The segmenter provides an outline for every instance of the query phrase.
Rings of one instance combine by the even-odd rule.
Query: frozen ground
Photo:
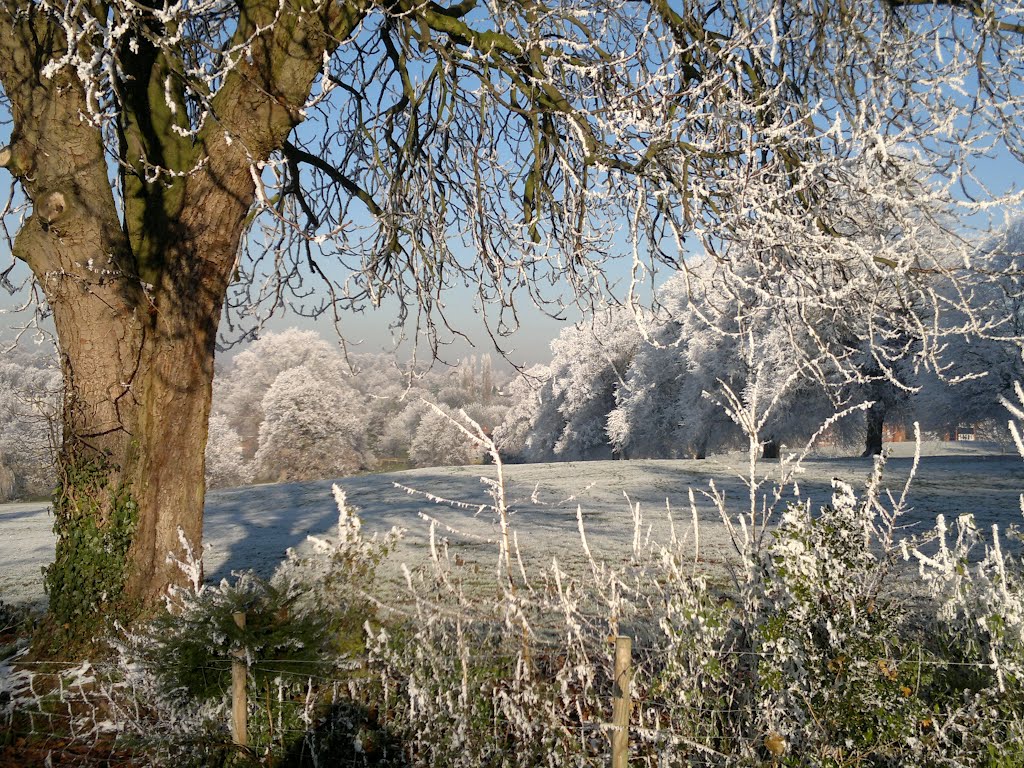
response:
[[[628,557],[633,538],[633,514],[625,496],[639,506],[654,539],[666,541],[670,535],[665,508],[668,500],[680,538],[687,532],[691,518],[687,488],[697,491],[701,559],[710,569],[731,556],[731,543],[713,505],[699,493],[712,480],[725,493],[730,509],[738,512],[749,505],[748,494],[736,474],[743,469],[744,456],[733,455],[705,460],[653,460],[586,462],[507,466],[506,475],[512,517],[526,561],[548,564],[556,556],[563,567],[578,567],[582,559],[576,522],[576,505],[581,505],[591,547],[596,557],[616,561]],[[205,526],[207,578],[217,579],[248,567],[269,575],[288,547],[302,546],[307,535],[329,533],[338,518],[327,480],[315,482],[259,486],[212,492],[207,501]],[[494,467],[473,466],[362,476],[339,481],[364,519],[364,531],[385,530],[395,525],[409,530],[387,569],[394,575],[400,562],[421,560],[428,526],[417,514],[423,512],[462,532],[493,540],[497,529],[490,513],[446,507],[393,486],[397,482],[430,494],[477,503],[486,502],[486,490],[479,477],[494,477]],[[953,444],[926,444],[917,479],[910,491],[912,509],[903,522],[921,527],[941,512],[949,518],[972,512],[982,527],[1021,522],[1018,497],[1024,486],[1024,462],[1016,455],[998,455],[998,446]],[[46,504],[0,504],[0,599],[11,603],[43,600],[41,569],[53,558],[52,524]],[[862,488],[872,463],[859,458],[813,458],[806,461],[799,482],[800,496],[820,504],[829,500],[831,479],[836,476]],[[494,544],[438,530],[460,544],[459,555],[488,569],[497,559]],[[912,463],[905,445],[896,445],[888,464],[884,483],[898,495]],[[773,479],[780,469],[777,462],[758,462],[758,470]]]

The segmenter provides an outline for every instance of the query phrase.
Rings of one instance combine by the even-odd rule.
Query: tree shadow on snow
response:
[[[478,478],[492,474],[486,466],[358,476],[329,480],[253,486],[211,492],[207,497],[204,522],[204,562],[207,579],[214,581],[230,577],[232,572],[250,569],[267,578],[283,559],[288,548],[302,547],[308,536],[331,536],[338,521],[338,513],[331,486],[336,483],[346,492],[348,504],[358,509],[365,535],[389,531],[394,526],[409,529],[408,539],[425,541],[428,524],[418,517],[419,511],[435,517],[456,528],[463,524],[475,527],[491,522],[487,511],[478,514],[476,509],[453,508],[393,486],[397,482],[425,493],[475,505],[490,503],[486,487]]]

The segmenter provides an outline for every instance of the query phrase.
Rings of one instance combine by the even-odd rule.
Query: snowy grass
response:
[[[639,504],[656,540],[667,541],[666,502],[689,518],[688,490],[694,488],[704,539],[702,558],[710,565],[733,556],[733,549],[714,504],[700,494],[712,479],[729,500],[740,501],[747,493],[740,477],[746,457],[735,454],[701,461],[679,460],[601,461],[505,466],[510,513],[526,555],[544,564],[558,554],[567,566],[582,564],[576,543],[576,506],[582,507],[594,555],[613,561],[628,556],[632,534],[630,502]],[[328,533],[337,520],[330,499],[332,481],[256,486],[210,492],[207,502],[204,536],[206,576],[215,582],[236,570],[252,569],[269,577],[290,547],[301,546],[307,536]],[[405,540],[392,556],[390,572],[395,574],[401,561],[421,562],[428,527],[420,514],[442,517],[452,527],[486,540],[494,537],[493,521],[475,515],[476,504],[487,502],[487,490],[479,479],[489,468],[475,466],[431,469],[339,479],[370,531],[385,531],[396,525],[409,530]],[[939,513],[952,521],[962,514],[973,513],[982,528],[1019,521],[1018,494],[1024,486],[1024,465],[1018,457],[980,452],[978,447],[939,443],[925,444],[919,472],[910,492],[906,523],[929,528]],[[0,598],[11,604],[44,601],[40,569],[52,560],[54,540],[46,504],[0,504]],[[800,497],[822,503],[830,497],[833,476],[857,486],[863,485],[871,469],[871,461],[855,458],[807,458],[797,479]],[[901,489],[913,461],[899,443],[887,465],[885,485]],[[465,536],[463,556],[491,567],[491,549],[485,542]],[[466,500],[470,509],[448,509],[395,487],[395,483],[436,496]],[[769,476],[778,472],[778,462],[761,462],[757,468]]]

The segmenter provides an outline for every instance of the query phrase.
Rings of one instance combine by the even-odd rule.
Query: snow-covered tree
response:
[[[443,425],[429,404],[439,405],[450,414],[462,409],[487,431],[493,430],[504,419],[508,399],[500,392],[489,354],[479,357],[464,358],[451,368],[435,368],[419,373],[406,373],[405,388],[400,391],[390,390],[395,393],[387,406],[387,418],[383,420],[377,447],[379,455],[401,459],[405,456],[414,466],[435,466],[443,464],[459,464],[480,460],[480,451],[475,447],[458,448],[461,438],[453,433],[445,436],[436,450],[430,446],[430,432],[432,428],[452,430],[454,425]]]
[[[400,409],[387,420],[377,442],[378,456],[401,460],[408,457],[409,449],[416,434],[418,427],[428,408],[421,398],[426,399],[430,397],[429,393],[417,390],[411,390],[405,399],[399,402]]]
[[[953,331],[945,338],[947,367],[942,380],[931,376],[928,387],[921,399],[927,402],[926,423],[940,433],[950,434],[959,424],[990,422],[1002,425],[1001,429],[989,429],[990,434],[1005,434],[1005,410],[1000,398],[1014,399],[1013,385],[1024,379],[1024,220],[1017,220],[1004,231],[982,243],[974,260],[979,275],[953,288],[964,294],[978,324],[985,329],[980,333]]]
[[[0,358],[0,499],[27,496],[48,496],[56,486],[55,453],[60,441],[60,412],[62,400],[61,374],[53,355],[42,352],[33,354],[17,349]]]
[[[483,455],[482,447],[469,438],[459,426],[459,415],[442,408],[440,413],[433,408],[428,408],[419,420],[416,432],[408,451],[410,460],[418,467],[463,465],[481,462]]]
[[[783,441],[810,435],[834,410],[836,403],[818,379],[823,371],[816,364],[820,355],[801,324],[788,321],[781,306],[767,302],[743,280],[739,280],[712,257],[691,261],[659,291],[661,311],[649,334],[649,342],[640,348],[618,393],[615,408],[608,416],[608,435],[618,451],[629,456],[696,457],[738,445],[747,439],[744,432],[727,413],[730,396],[743,403],[752,422],[760,423],[761,437],[769,453]]]
[[[499,447],[531,461],[614,455],[629,457],[701,457],[745,442],[745,433],[727,413],[727,397],[732,394],[752,409],[751,418],[762,423],[764,442],[770,447],[790,438],[810,436],[836,409],[835,382],[822,383],[821,353],[800,323],[788,322],[777,305],[766,302],[743,280],[738,280],[714,258],[692,261],[659,291],[660,312],[655,317],[634,317],[622,310],[596,323],[566,330],[552,345],[553,361],[535,384],[526,376],[514,383],[513,405],[499,434]],[[648,341],[642,340],[637,319],[647,327]]]
[[[689,446],[683,443],[678,432],[687,400],[684,391],[685,384],[692,381],[688,377],[688,362],[678,324],[672,321],[661,326],[652,333],[652,343],[641,345],[616,396],[615,408],[608,414],[607,433],[614,452],[627,458],[673,458],[688,457],[692,452]]]
[[[685,374],[678,383],[678,396],[660,406],[675,416],[675,426],[669,433],[673,442],[684,455],[702,459],[710,453],[735,445],[740,438],[737,426],[731,422],[721,404],[722,389],[742,390],[746,383],[748,361],[742,350],[748,341],[749,323],[756,308],[744,306],[741,296],[736,295],[737,286],[724,281],[730,274],[724,270],[715,275],[718,265],[714,258],[688,265],[686,273],[678,275],[666,285],[664,305],[669,317],[666,331],[674,336],[669,346],[654,353],[681,354],[685,365]]]
[[[565,329],[552,343],[551,388],[562,422],[561,432],[553,447],[554,455],[561,459],[572,459],[606,457],[612,455],[607,433],[607,416],[614,406],[617,392],[624,383],[629,366],[642,339],[634,313],[620,308],[612,308],[579,325]]]
[[[502,426],[495,432],[498,448],[518,458],[533,461],[588,459],[610,457],[613,450],[607,434],[607,419],[642,339],[634,314],[626,308],[615,307],[599,313],[589,321],[565,329],[551,342],[552,360],[550,365],[531,369],[517,379],[510,387],[510,409]]]
[[[261,406],[264,417],[259,429],[259,447],[255,454],[256,476],[276,482],[343,476],[372,466],[373,459],[366,450],[361,396],[335,378],[325,377],[321,370],[305,364],[287,369],[278,375],[264,396]]]
[[[227,469],[234,463],[235,440],[240,440],[243,460],[256,459],[256,474],[264,479],[314,477],[322,470],[335,476],[374,462],[376,457],[399,464],[436,465],[440,459],[427,449],[425,429],[414,458],[409,451],[421,432],[421,421],[430,411],[427,401],[464,410],[487,430],[502,420],[506,408],[489,355],[463,359],[455,366],[417,370],[401,363],[392,355],[344,355],[314,331],[292,329],[282,332],[268,332],[237,356],[215,379],[214,413],[223,416],[232,431],[226,432],[218,425],[218,451],[227,451],[221,466]],[[266,427],[265,400],[272,387],[278,387],[275,402],[281,403],[283,382],[296,380],[294,376],[278,381],[283,373],[301,370],[297,377],[318,381],[310,407],[313,413],[324,407],[324,393],[333,388],[346,403],[346,414],[359,413],[358,421],[324,416],[322,426],[347,430],[349,434],[337,437],[345,447],[336,465],[321,460],[298,472],[291,457],[284,459],[280,449],[265,447],[271,433],[277,447],[288,443],[288,429],[301,432],[310,428],[302,419],[282,422],[280,406],[272,428]],[[449,451],[444,463],[458,463],[462,460]],[[302,409],[301,396],[296,396],[289,408]],[[290,465],[277,469],[271,463],[283,459]],[[349,454],[354,448],[360,459],[354,462]],[[240,482],[245,473],[229,482]],[[211,424],[211,442],[216,437]]]
[[[935,270],[941,252],[917,253],[900,266],[885,255],[909,225],[886,210],[871,210],[854,192],[842,196],[852,215],[859,215],[859,230],[850,225],[844,242],[834,244],[835,260],[821,264],[812,284],[785,271],[768,272],[771,263],[782,255],[775,251],[748,254],[761,243],[752,231],[748,245],[726,244],[718,252],[690,261],[658,291],[659,311],[646,322],[649,343],[641,344],[614,391],[614,405],[588,395],[602,377],[577,361],[581,379],[559,389],[560,350],[556,350],[550,393],[563,416],[571,411],[565,401],[578,386],[577,400],[596,406],[588,423],[606,422],[607,435],[615,452],[629,456],[697,456],[747,443],[752,429],[768,455],[776,453],[781,443],[807,439],[835,412],[866,400],[874,403],[865,417],[845,419],[834,426],[831,435],[848,439],[857,424],[867,437],[868,453],[880,451],[884,417],[897,415],[916,387],[923,343],[913,327],[927,324],[934,314],[922,298],[937,289],[929,282],[909,283],[905,275],[922,271],[944,276]],[[939,202],[924,198],[913,212],[919,229],[943,213]],[[928,188],[920,178],[909,175],[891,191],[906,198]],[[573,440],[585,448],[589,438],[564,428],[551,456],[568,455],[564,445]],[[576,360],[601,360],[573,337],[568,346]]]
[[[507,388],[509,407],[502,421],[494,430],[493,438],[496,445],[503,455],[514,461],[540,462],[552,460],[554,447],[563,427],[563,420],[558,411],[551,384],[551,368],[546,365],[535,365],[523,371],[521,375],[514,378]]]
[[[214,398],[216,411],[223,414],[240,436],[249,458],[254,454],[260,427],[264,419],[262,404],[264,397],[281,373],[302,366],[316,370],[321,377],[343,376],[347,373],[339,352],[316,331],[291,328],[280,332],[268,332],[236,355],[223,376],[216,377]]]
[[[226,416],[216,413],[210,416],[209,433],[206,446],[206,482],[208,488],[215,488],[239,486],[251,482],[253,475],[252,461],[245,457],[241,438]]]

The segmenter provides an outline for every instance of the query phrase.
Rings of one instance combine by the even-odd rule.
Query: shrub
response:
[[[127,635],[122,649],[131,662],[124,671],[137,689],[150,691],[154,719],[166,725],[148,736],[151,747],[178,755],[194,752],[197,739],[209,748],[193,757],[202,766],[231,750],[227,724],[232,659],[244,658],[248,674],[249,754],[272,760],[310,758],[338,740],[334,730],[343,729],[350,749],[359,723],[358,708],[347,700],[348,690],[319,682],[355,680],[364,655],[363,624],[373,613],[360,588],[373,578],[374,567],[392,546],[399,533],[367,539],[361,536],[358,515],[347,506],[343,491],[334,487],[340,516],[335,538],[310,538],[310,552],[289,551],[285,561],[268,581],[246,571],[213,587],[199,583],[200,566],[187,542],[183,542],[188,558],[179,564],[192,578],[192,588],[172,593],[167,609],[140,633]],[[235,613],[245,613],[244,628],[235,623]]]
[[[616,569],[590,559],[589,572],[567,574],[556,562],[541,571],[526,571],[511,536],[501,487],[497,482],[489,512],[494,515],[499,566],[495,583],[486,586],[431,528],[431,564],[407,576],[414,613],[404,624],[373,628],[368,643],[377,704],[416,765],[485,766],[599,766],[607,762],[612,683],[610,633],[635,636],[631,765],[944,766],[1020,765],[1024,710],[1021,633],[1024,605],[1020,563],[1001,549],[997,530],[988,544],[963,530],[950,548],[941,517],[935,534],[897,543],[897,531],[907,495],[885,501],[880,491],[884,461],[879,459],[862,496],[838,480],[831,503],[815,511],[809,502],[785,505],[763,538],[744,517],[733,521],[739,558],[727,587],[707,580],[681,542],[643,546],[643,519],[634,508],[634,551],[629,563]],[[901,581],[913,560],[919,564],[926,589]],[[938,554],[925,556],[930,540],[937,540]],[[590,556],[580,516],[581,549]]]

